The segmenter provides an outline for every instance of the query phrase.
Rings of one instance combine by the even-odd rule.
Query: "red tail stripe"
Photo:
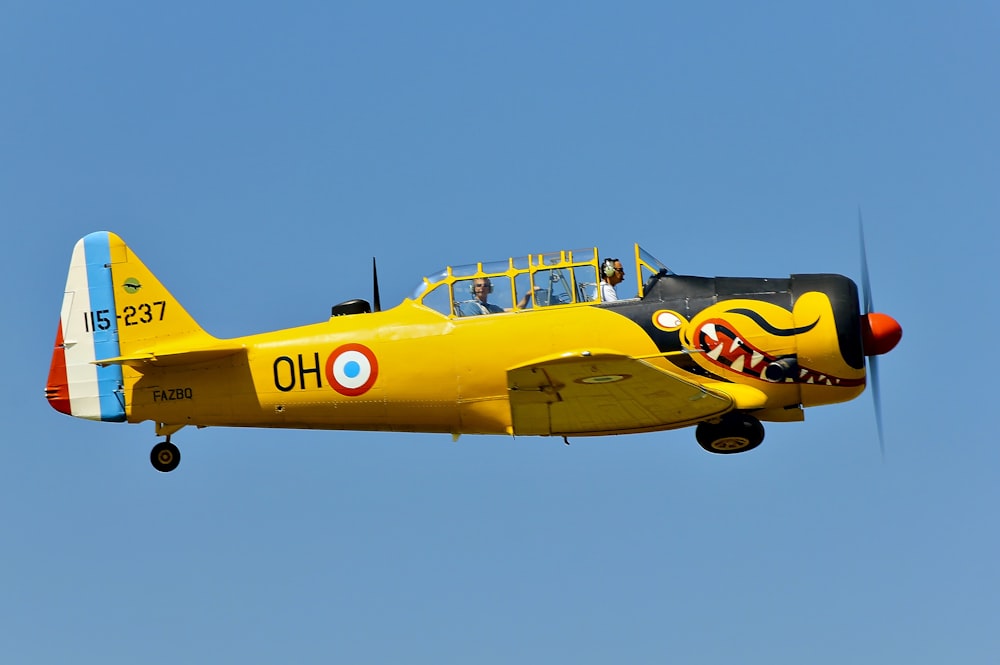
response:
[[[62,325],[60,320],[46,386],[46,396],[51,406],[58,411],[68,415],[72,415],[71,410]]]

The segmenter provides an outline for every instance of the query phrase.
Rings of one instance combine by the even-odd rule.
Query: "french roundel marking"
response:
[[[331,387],[339,393],[348,396],[356,396],[366,393],[374,384],[378,375],[378,363],[375,354],[368,348],[360,344],[353,343],[343,345],[334,350],[327,359],[325,369],[326,377]]]
[[[605,375],[586,377],[574,380],[579,383],[590,384],[602,384],[618,382],[631,378],[631,375],[625,374],[613,374],[611,375]]]

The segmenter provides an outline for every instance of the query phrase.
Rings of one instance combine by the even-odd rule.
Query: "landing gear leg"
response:
[[[166,440],[155,445],[151,452],[150,459],[153,466],[156,470],[165,473],[174,470],[180,462],[180,453],[178,448],[170,442],[170,435],[167,435]]]
[[[737,412],[731,412],[724,415],[718,423],[703,422],[698,425],[696,431],[696,438],[699,444],[707,451],[718,454],[730,454],[748,451],[760,445],[764,438],[764,429],[759,420],[749,414]]]

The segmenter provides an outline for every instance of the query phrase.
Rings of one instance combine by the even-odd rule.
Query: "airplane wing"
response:
[[[507,376],[514,435],[591,435],[660,430],[683,426],[722,414],[735,407],[734,398],[724,392],[713,390],[637,358],[611,353],[583,352],[542,359],[509,370]]]

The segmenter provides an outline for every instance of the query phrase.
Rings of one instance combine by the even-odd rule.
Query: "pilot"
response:
[[[618,295],[615,287],[623,281],[625,273],[620,260],[616,258],[607,258],[603,260],[600,271],[600,284],[594,289],[593,300],[598,300],[598,294],[600,294],[600,300],[605,302],[618,301]]]

